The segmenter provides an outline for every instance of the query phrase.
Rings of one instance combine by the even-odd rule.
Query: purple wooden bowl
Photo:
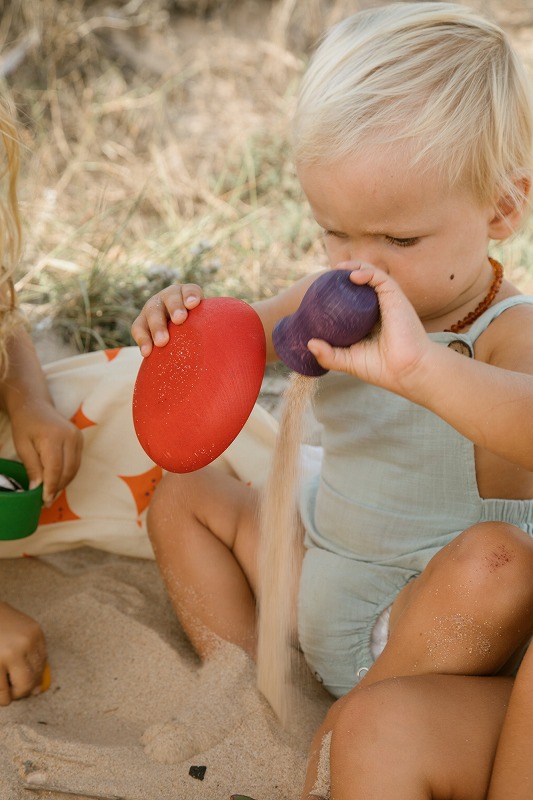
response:
[[[347,347],[366,337],[379,318],[379,304],[375,290],[370,285],[355,285],[350,280],[351,270],[334,270],[320,276],[309,288],[296,312],[278,321],[273,330],[273,344],[279,358],[291,369],[303,375],[317,377],[329,371],[322,368],[307,347],[308,341],[312,338],[319,338],[336,347]]]

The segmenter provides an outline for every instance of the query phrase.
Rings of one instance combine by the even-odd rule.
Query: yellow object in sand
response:
[[[51,670],[50,666],[48,662],[46,662],[43,671],[41,685],[40,690],[41,688],[41,693],[47,691],[50,687],[52,679],[51,674]]]

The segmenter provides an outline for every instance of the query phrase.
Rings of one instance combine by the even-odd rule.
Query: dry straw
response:
[[[75,345],[83,349],[127,342],[108,342],[107,309],[124,308],[123,331],[154,287],[144,274],[155,266],[176,269],[173,280],[192,277],[212,294],[232,294],[255,300],[300,275],[307,268],[303,262],[317,253],[314,226],[302,201],[291,158],[287,135],[294,94],[306,58],[290,50],[285,36],[277,41],[267,33],[274,22],[280,5],[261,0],[237,12],[226,4],[211,3],[209,20],[201,16],[205,4],[196,3],[193,16],[182,13],[182,4],[156,0],[106,3],[12,0],[0,18],[0,73],[3,56],[4,80],[14,95],[25,130],[22,194],[26,244],[17,286],[32,313],[52,320],[70,337],[77,323],[93,341],[78,340]],[[243,28],[252,5],[259,11]],[[129,290],[131,303],[123,303]]]
[[[70,339],[78,329],[75,347],[85,349],[129,342],[128,324],[147,295],[160,286],[145,275],[155,266],[173,270],[172,281],[190,277],[203,284],[209,294],[231,294],[252,300],[264,297],[324,264],[323,248],[297,182],[288,136],[296,91],[310,51],[320,33],[338,19],[365,4],[347,0],[238,0],[233,3],[201,0],[111,0],[105,4],[83,0],[0,0],[0,77],[14,95],[24,127],[25,148],[21,191],[26,244],[18,275],[18,289],[34,322],[50,324]],[[118,329],[111,322],[120,309]]]

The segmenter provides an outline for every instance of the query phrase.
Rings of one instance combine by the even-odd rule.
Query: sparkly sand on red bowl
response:
[[[228,297],[206,299],[188,313],[186,321],[179,326],[169,322],[170,341],[163,347],[155,347],[140,367],[133,393],[133,422],[140,444],[152,460],[164,469],[176,473],[192,472],[210,463],[223,453],[240,432],[251,412],[259,394],[265,368],[266,350],[264,330],[259,317],[252,307],[243,301]]]

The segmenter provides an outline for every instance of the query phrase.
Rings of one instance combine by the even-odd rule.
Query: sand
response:
[[[303,554],[303,531],[298,512],[297,499],[300,482],[301,443],[304,439],[305,413],[316,387],[316,381],[294,372],[284,394],[279,431],[264,492],[261,512],[260,585],[257,670],[259,687],[285,727],[292,715],[293,697],[291,682],[292,658],[297,641],[297,624],[296,613],[298,580]]]
[[[46,693],[0,708],[0,800],[28,800],[33,797],[54,800],[77,797],[134,800],[228,799],[232,793],[248,794],[259,800],[286,800],[299,797],[309,743],[330,702],[308,675],[301,660],[296,678],[301,690],[296,713],[289,730],[285,731],[256,687],[255,667],[240,649],[223,643],[215,659],[203,665],[198,661],[178,623],[164,591],[155,562],[132,559],[85,547],[44,557],[0,561],[0,582],[2,598],[40,621],[47,637],[53,684]]]

